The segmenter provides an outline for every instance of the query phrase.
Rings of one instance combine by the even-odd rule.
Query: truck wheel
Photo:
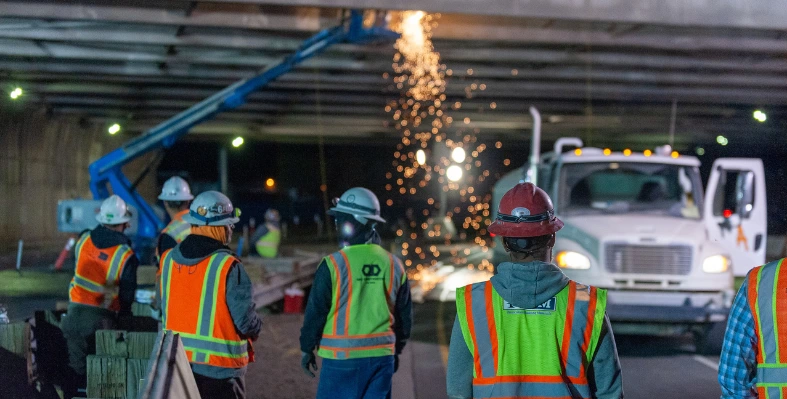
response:
[[[719,355],[722,349],[727,321],[708,324],[694,333],[694,337],[696,352],[703,355]]]

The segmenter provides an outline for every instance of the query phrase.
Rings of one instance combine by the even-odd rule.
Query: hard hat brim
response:
[[[226,226],[238,223],[240,219],[236,217],[229,218],[221,220],[216,222],[212,222],[207,224],[203,221],[201,221],[193,217],[189,214],[185,214],[181,219],[185,222],[193,225],[204,226],[206,225],[211,226]]]
[[[559,218],[556,217],[549,221],[545,221],[538,223],[513,223],[500,220],[496,220],[487,228],[488,232],[497,236],[506,237],[535,237],[552,234],[556,233],[563,228],[564,224]]]
[[[160,194],[157,198],[160,200],[167,201],[182,201],[193,200],[194,196],[190,194],[184,195],[179,195],[169,196],[164,194]]]
[[[117,225],[125,223],[130,222],[132,218],[130,214],[124,215],[124,216],[110,222],[102,218],[100,214],[99,214],[95,216],[95,218],[100,224],[109,225]]]
[[[337,207],[330,208],[327,213],[333,217],[336,213],[342,213],[366,218],[367,219],[372,220],[383,223],[387,223],[385,219],[378,215],[370,214],[362,212],[358,210],[343,207],[339,206],[335,206]]]

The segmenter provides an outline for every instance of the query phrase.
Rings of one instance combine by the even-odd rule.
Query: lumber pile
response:
[[[157,333],[147,332],[129,332],[122,330],[97,330],[96,335],[96,354],[88,357],[87,375],[88,379],[88,389],[87,393],[89,397],[108,399],[136,399],[139,391],[140,380],[144,378],[150,357],[156,344]]]

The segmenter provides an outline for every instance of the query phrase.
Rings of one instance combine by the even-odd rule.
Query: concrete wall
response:
[[[25,248],[47,250],[56,249],[65,243],[68,235],[57,232],[56,209],[58,200],[81,197],[90,199],[88,164],[132,138],[121,133],[115,136],[109,136],[103,123],[91,123],[76,117],[52,116],[39,109],[0,109],[0,253],[14,250],[19,239],[25,240]],[[149,200],[154,198],[155,186],[155,170],[140,184],[139,191]],[[150,156],[126,166],[125,171],[132,180],[148,163]]]

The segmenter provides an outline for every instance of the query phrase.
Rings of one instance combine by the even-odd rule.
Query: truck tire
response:
[[[721,322],[712,323],[702,327],[702,328],[694,333],[694,338],[696,350],[697,353],[703,355],[719,355],[723,346],[725,330],[726,330],[726,320]]]

